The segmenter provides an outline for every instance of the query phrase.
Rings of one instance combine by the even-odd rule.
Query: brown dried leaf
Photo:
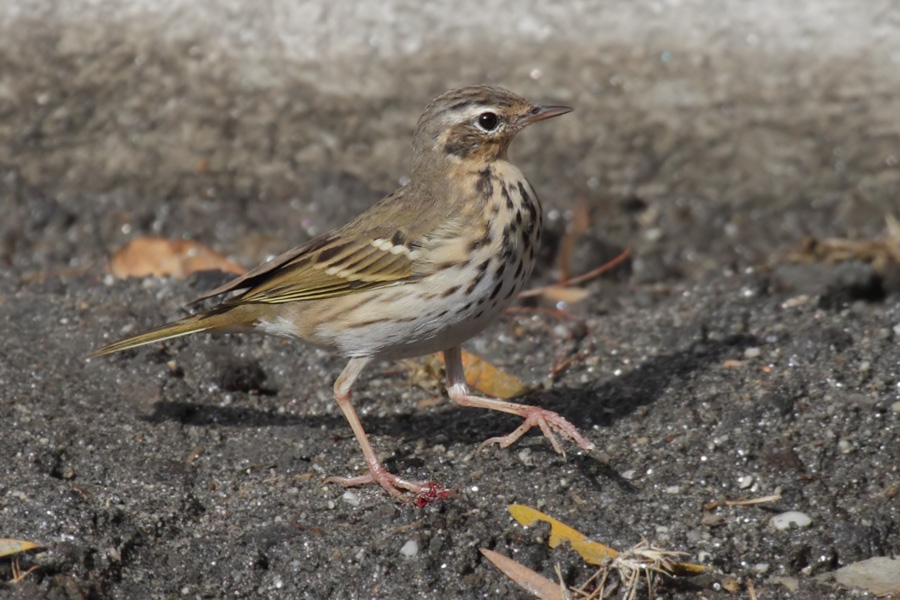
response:
[[[463,350],[462,358],[467,384],[471,387],[482,393],[496,398],[509,399],[523,395],[530,390],[529,386],[511,374],[498,368],[482,358]],[[444,364],[442,354],[435,354],[435,359],[442,365]]]
[[[736,594],[740,589],[740,584],[738,580],[733,577],[724,577],[720,583],[725,590],[732,594]]]
[[[546,578],[540,574],[501,554],[481,547],[480,552],[499,569],[522,588],[543,600],[564,600],[561,585]]]
[[[182,240],[170,240],[158,237],[140,237],[129,242],[114,253],[110,261],[109,270],[118,278],[156,276],[169,276],[182,279],[197,271],[216,269],[236,274],[243,274],[246,270],[242,267],[230,261],[222,255],[197,242]]]

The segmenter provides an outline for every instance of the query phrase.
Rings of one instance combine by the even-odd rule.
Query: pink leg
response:
[[[351,391],[353,384],[365,366],[370,362],[370,358],[352,358],[334,384],[335,398],[351,427],[364,455],[369,470],[369,474],[353,477],[330,477],[325,480],[348,487],[378,482],[390,495],[405,501],[404,494],[397,488],[402,488],[418,495],[425,495],[433,491],[435,483],[430,482],[405,480],[387,471],[379,461],[370,443],[351,401]]]
[[[521,417],[525,420],[518,428],[508,435],[489,439],[481,444],[479,451],[486,445],[496,443],[505,448],[517,441],[520,437],[534,426],[538,426],[556,451],[561,454],[566,455],[555,434],[571,440],[584,450],[588,451],[594,449],[594,444],[583,437],[575,426],[558,414],[538,407],[471,395],[465,380],[460,348],[456,347],[443,351],[447,375],[449,395],[452,401],[461,406],[482,408],[504,412]]]

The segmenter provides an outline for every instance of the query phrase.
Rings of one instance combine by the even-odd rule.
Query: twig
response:
[[[597,277],[607,271],[617,266],[630,256],[631,252],[630,246],[618,256],[597,268],[589,272],[560,282],[555,284],[551,284],[524,291],[519,294],[517,298],[524,298],[536,296],[542,294],[545,290],[556,287],[567,287],[585,282]]]

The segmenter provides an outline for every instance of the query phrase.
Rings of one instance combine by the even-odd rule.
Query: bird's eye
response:
[[[489,132],[495,130],[499,123],[499,118],[494,112],[484,112],[479,115],[477,123],[482,130]]]

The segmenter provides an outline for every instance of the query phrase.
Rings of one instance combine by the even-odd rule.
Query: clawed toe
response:
[[[477,448],[478,453],[486,446],[495,443],[504,448],[509,447],[534,426],[538,426],[553,448],[558,453],[565,456],[565,452],[558,439],[557,434],[576,443],[581,448],[586,451],[594,450],[594,444],[582,436],[576,427],[557,413],[536,407],[523,407],[522,416],[525,420],[516,430],[505,436],[491,438],[485,441]]]
[[[404,479],[383,469],[374,469],[364,475],[352,477],[329,477],[325,479],[325,483],[336,483],[344,487],[352,487],[375,483],[381,485],[391,496],[404,501],[408,500],[401,489],[411,492],[417,496],[422,496],[427,494],[440,484],[429,481],[416,481]]]

